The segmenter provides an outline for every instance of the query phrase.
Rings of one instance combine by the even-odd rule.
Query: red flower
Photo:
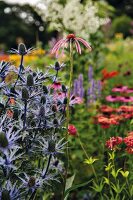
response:
[[[77,135],[77,130],[75,126],[71,124],[69,124],[68,128],[68,132],[69,134],[74,136]]]
[[[127,147],[126,149],[127,153],[132,154],[133,154],[133,147]]]
[[[62,39],[57,42],[54,46],[51,51],[52,54],[54,54],[58,55],[58,53],[61,47],[62,48],[63,46],[63,50],[65,48],[67,43],[70,43],[70,41],[74,43],[75,43],[76,49],[79,54],[81,54],[81,48],[79,42],[80,42],[86,47],[90,50],[91,50],[91,48],[88,42],[87,42],[83,39],[75,36],[75,34],[70,34],[64,39]]]
[[[106,142],[105,146],[110,149],[112,150],[116,148],[116,146],[122,143],[123,139],[122,138],[117,136],[118,137],[112,137],[108,140]]]
[[[133,135],[130,135],[124,138],[124,142],[127,146],[128,147],[133,147]]]
[[[106,105],[102,105],[100,109],[101,112],[107,114],[109,114],[113,112],[115,110],[111,107]]]
[[[102,72],[102,76],[103,76],[102,80],[110,79],[111,78],[118,75],[120,73],[117,71],[108,72],[106,69],[103,69]]]

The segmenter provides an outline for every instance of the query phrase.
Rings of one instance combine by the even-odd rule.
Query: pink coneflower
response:
[[[124,103],[131,102],[133,102],[133,97],[127,96],[123,97],[122,96],[120,101]]]
[[[112,92],[115,92],[126,93],[128,88],[127,86],[118,86],[114,88],[113,87]]]
[[[57,56],[60,49],[60,48],[64,48],[63,49],[67,46],[65,45],[70,42],[70,41],[75,44],[77,52],[77,53],[81,54],[81,48],[79,42],[80,42],[86,47],[90,50],[91,50],[91,47],[88,42],[87,42],[83,39],[79,37],[76,37],[75,34],[68,34],[70,35],[66,35],[68,36],[64,39],[59,40],[54,46],[51,51],[51,54],[56,54]]]
[[[133,88],[128,88],[127,91],[127,93],[133,93]]]
[[[70,97],[69,105],[72,106],[75,104],[79,104],[83,103],[83,102],[82,98],[72,95]],[[59,102],[63,103],[65,99],[68,95],[69,94],[66,95],[65,93],[61,92],[57,93],[55,93],[54,96],[54,100],[57,101],[61,101]]]
[[[110,95],[106,97],[106,100],[110,102],[117,102],[121,101],[121,97],[119,96]]]
[[[55,90],[60,90],[62,86],[60,82],[55,82],[49,87]]]

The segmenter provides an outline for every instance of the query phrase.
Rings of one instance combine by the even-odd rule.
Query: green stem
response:
[[[67,127],[66,140],[68,137],[68,127],[70,119],[70,111],[69,107],[70,101],[71,90],[72,86],[73,72],[73,44],[71,40],[70,41],[70,71],[69,86],[68,92],[67,105],[66,118],[67,118],[66,121],[66,129]]]
[[[66,141],[69,141],[68,140],[68,127],[70,119],[70,110],[69,106],[70,102],[70,98],[72,85],[73,75],[73,43],[71,39],[70,41],[70,73],[69,78],[70,76],[69,80],[69,84],[68,93],[67,99],[66,114],[66,137],[65,135]],[[64,187],[63,194],[63,198],[64,200],[64,196],[66,184],[67,176],[69,164],[69,157],[68,146],[68,142],[67,142],[66,151],[66,160],[67,158],[66,165],[66,171],[64,181]]]
[[[77,133],[77,134],[79,141],[81,147],[87,159],[89,159],[89,157],[85,149],[81,140],[79,136],[79,133]]]

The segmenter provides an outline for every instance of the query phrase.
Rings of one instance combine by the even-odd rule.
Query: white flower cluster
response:
[[[68,33],[72,32],[86,39],[88,38],[90,33],[95,33],[100,26],[104,24],[108,21],[107,19],[98,17],[98,10],[97,6],[92,3],[92,0],[88,0],[86,4],[86,5],[80,3],[80,0],[67,0],[65,5],[61,4],[59,0],[44,0],[46,1],[42,4],[45,4],[45,11],[44,9],[40,10],[44,21],[49,22],[49,26],[51,30],[56,30],[63,33],[70,32]]]

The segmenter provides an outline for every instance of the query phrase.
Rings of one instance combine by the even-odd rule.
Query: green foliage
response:
[[[121,15],[123,16],[118,17],[113,20],[112,26],[113,34],[118,33],[123,33],[124,37],[126,37],[130,35],[131,23],[132,19],[129,17],[125,15]]]

